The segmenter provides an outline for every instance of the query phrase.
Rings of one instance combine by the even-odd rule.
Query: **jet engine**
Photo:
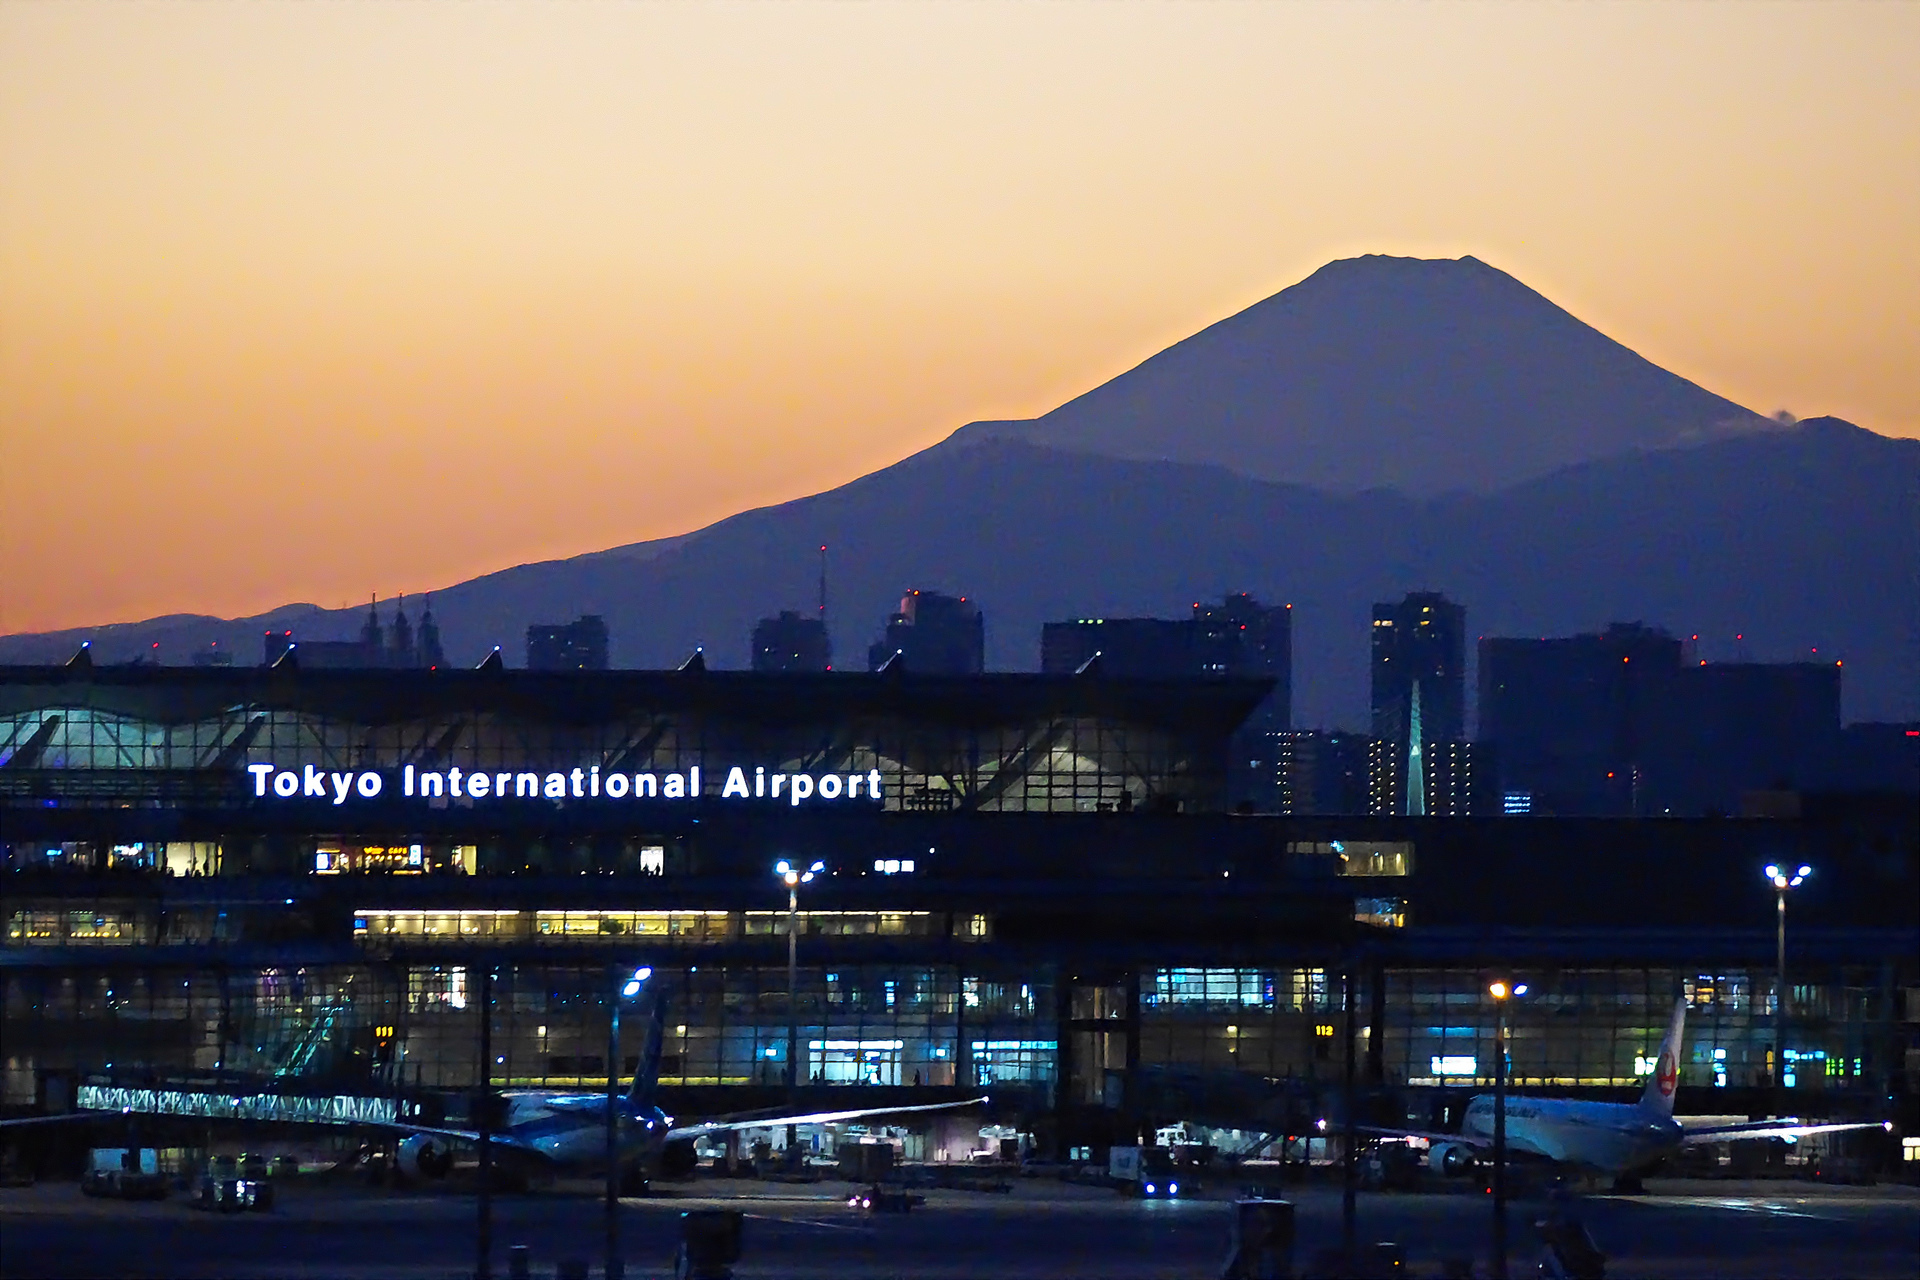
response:
[[[1473,1170],[1477,1162],[1476,1156],[1472,1148],[1462,1144],[1435,1142],[1428,1152],[1428,1166],[1431,1171],[1446,1177],[1464,1176]]]
[[[428,1134],[414,1134],[402,1140],[397,1149],[397,1165],[402,1174],[409,1179],[429,1180],[443,1178],[450,1172],[452,1165],[451,1151],[444,1140]]]

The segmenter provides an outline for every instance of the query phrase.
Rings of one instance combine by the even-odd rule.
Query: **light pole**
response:
[[[652,974],[651,966],[640,966],[622,981],[616,974],[617,990],[611,1002],[607,1055],[605,1230],[606,1236],[606,1274],[609,1280],[618,1280],[623,1274],[624,1266],[619,1247],[618,1217],[621,1170],[619,1137],[621,1065],[619,1056],[621,1000],[635,998]]]
[[[1505,1280],[1508,1275],[1508,1259],[1506,1166],[1507,1162],[1506,1135],[1507,1050],[1506,1011],[1508,998],[1525,995],[1527,986],[1496,979],[1487,989],[1495,1004],[1493,1174],[1493,1257],[1491,1273],[1495,1280]]]
[[[479,1280],[491,1280],[492,1214],[492,1163],[491,1136],[497,1120],[492,1083],[492,1039],[494,965],[490,963],[480,968],[479,996],[480,1084],[475,1106],[478,1135],[479,1183],[476,1202],[477,1216],[477,1258],[476,1275]]]
[[[1773,1086],[1776,1094],[1776,1111],[1783,1115],[1785,1110],[1785,1069],[1786,1057],[1785,1034],[1788,994],[1786,970],[1786,919],[1788,891],[1799,886],[1811,873],[1810,865],[1800,865],[1796,872],[1788,873],[1775,863],[1764,868],[1765,875],[1775,889],[1777,898],[1776,979]]]
[[[1358,1173],[1357,1160],[1358,1131],[1356,1109],[1356,1057],[1354,961],[1349,957],[1343,977],[1344,1033],[1345,1044],[1343,1088],[1343,1188],[1342,1205],[1343,1246],[1347,1265],[1353,1266],[1357,1255],[1357,1211],[1356,1190]]]
[[[787,1000],[788,1006],[788,1035],[786,1070],[787,1102],[790,1109],[798,1106],[798,1083],[797,938],[798,887],[811,881],[825,870],[823,862],[816,861],[804,870],[787,860],[780,860],[775,867],[775,872],[789,892]],[[797,1126],[789,1124],[786,1131],[787,1159],[790,1163],[797,1158]]]

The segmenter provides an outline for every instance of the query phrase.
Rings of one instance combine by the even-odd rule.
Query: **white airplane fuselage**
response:
[[[503,1095],[507,1107],[503,1125],[490,1136],[495,1148],[533,1155],[558,1167],[585,1171],[605,1169],[607,1152],[607,1099],[603,1096],[516,1090]],[[622,1162],[649,1161],[664,1148],[671,1121],[656,1106],[633,1111],[622,1098],[615,1103],[619,1155]]]
[[[1642,1105],[1509,1095],[1506,1100],[1506,1140],[1509,1150],[1617,1176],[1645,1170],[1680,1149],[1684,1130],[1674,1119],[1651,1113]],[[1495,1100],[1488,1094],[1472,1098],[1461,1127],[1464,1136],[1490,1141],[1494,1132]]]

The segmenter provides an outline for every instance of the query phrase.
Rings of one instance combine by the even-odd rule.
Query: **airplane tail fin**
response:
[[[1673,1115],[1683,1046],[1686,1000],[1683,996],[1676,999],[1667,1033],[1660,1047],[1653,1071],[1646,1084],[1639,1103],[1641,1110],[1667,1119]]]
[[[635,1111],[654,1105],[659,1077],[664,1038],[664,1026],[667,1013],[667,996],[664,982],[660,982],[653,993],[653,1001],[645,1041],[627,1097],[628,1108]]]

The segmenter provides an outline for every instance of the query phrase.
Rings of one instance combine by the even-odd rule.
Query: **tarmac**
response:
[[[622,1201],[619,1230],[627,1277],[668,1276],[682,1210],[730,1206],[746,1214],[740,1280],[887,1277],[965,1278],[1098,1277],[1114,1280],[1191,1280],[1219,1276],[1226,1248],[1232,1190],[1220,1186],[1188,1200],[1143,1202],[1103,1189],[1021,1178],[1005,1194],[935,1189],[909,1214],[871,1214],[848,1206],[849,1183],[789,1185],[705,1179]],[[475,1275],[475,1204],[472,1195],[295,1181],[283,1186],[270,1212],[220,1215],[190,1209],[182,1197],[146,1203],[88,1199],[70,1182],[0,1190],[0,1277],[47,1280],[75,1277],[162,1277],[203,1280],[448,1280]],[[1909,1186],[1835,1187],[1807,1183],[1652,1180],[1642,1197],[1582,1197],[1573,1206],[1609,1259],[1608,1276],[1662,1280],[1840,1277],[1910,1280],[1920,1275],[1920,1190]],[[1491,1205],[1476,1194],[1365,1193],[1358,1198],[1358,1239],[1403,1244],[1411,1276],[1440,1276],[1448,1260],[1472,1259],[1474,1276],[1488,1275]],[[605,1219],[591,1184],[562,1184],[551,1191],[495,1197],[493,1276],[506,1278],[508,1245],[529,1246],[533,1276],[551,1276],[564,1259],[588,1260],[595,1278],[604,1275]],[[1310,1186],[1296,1192],[1297,1274],[1318,1252],[1341,1242],[1339,1191]],[[1531,1276],[1541,1251],[1532,1223],[1547,1207],[1538,1200],[1511,1206],[1511,1275]]]

